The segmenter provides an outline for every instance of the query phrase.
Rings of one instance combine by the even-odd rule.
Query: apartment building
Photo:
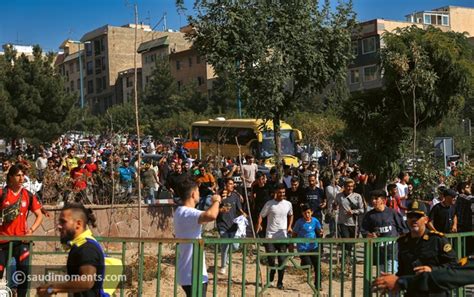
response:
[[[212,66],[206,62],[205,58],[200,55],[195,48],[191,48],[179,52],[171,53],[169,57],[172,76],[176,79],[179,89],[190,84],[195,84],[199,91],[208,95],[211,93],[213,80],[216,76],[215,72]]]
[[[378,55],[380,50],[383,45],[383,40],[382,36],[384,32],[392,32],[396,29],[415,25],[421,28],[426,28],[429,26],[434,26],[444,31],[468,32],[469,36],[474,36],[474,9],[470,8],[449,6],[427,11],[415,12],[406,16],[406,21],[399,21],[380,19],[376,19],[360,23],[358,32],[354,35],[353,42],[353,48],[355,59],[349,67],[347,75],[347,83],[351,92],[382,87],[383,81],[380,73]]]
[[[134,81],[135,77],[134,72],[135,74],[134,67],[129,69],[125,70],[118,73],[118,77],[116,87],[117,95],[116,93],[117,99],[117,103],[122,103],[133,102],[134,98]],[[137,93],[142,90],[142,68],[137,68]]]
[[[134,68],[134,54],[136,50],[135,41],[135,24],[128,24],[123,26],[114,26],[106,25],[93,30],[83,35],[79,43],[71,41],[64,42],[61,46],[64,52],[60,60],[56,64],[60,71],[66,78],[68,82],[68,87],[70,91],[81,90],[77,88],[77,81],[79,56],[83,57],[83,73],[85,106],[96,114],[105,112],[107,108],[124,100],[122,86],[123,77],[119,77],[119,74],[123,74]],[[137,46],[146,41],[162,37],[170,33],[164,32],[152,31],[148,25],[138,25],[137,30]],[[141,59],[138,54],[136,59],[137,68],[141,68]],[[74,88],[70,87],[74,84]]]
[[[169,59],[169,55],[173,53],[188,49],[191,47],[191,43],[185,39],[185,33],[177,32],[169,32],[169,34],[160,38],[154,39],[143,43],[138,47],[138,52],[141,56],[142,72],[142,82],[143,90],[145,90],[146,86],[149,81],[156,64],[156,60],[159,58],[164,58]]]
[[[83,50],[79,48],[80,44],[72,40],[65,40],[59,47],[63,52],[58,54],[55,63],[55,67],[64,78],[66,86],[66,92],[77,93],[78,102],[77,103],[80,107],[80,88],[81,84],[80,80],[81,76],[80,69],[79,57],[81,57],[83,69],[84,72],[84,63]]]

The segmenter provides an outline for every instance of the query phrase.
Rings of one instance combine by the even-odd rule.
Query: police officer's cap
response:
[[[407,214],[417,214],[422,216],[426,216],[428,212],[426,207],[425,203],[421,202],[417,200],[414,200],[408,205],[407,210]]]

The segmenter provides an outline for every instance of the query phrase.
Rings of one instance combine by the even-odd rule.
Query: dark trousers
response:
[[[341,238],[355,238],[355,226],[349,226],[341,224],[338,224],[338,230],[340,239]],[[345,250],[348,255],[346,256],[350,255],[352,250],[354,246],[354,244],[345,244]]]
[[[314,269],[315,274],[314,279],[314,284],[315,288],[319,289],[320,288],[319,283],[320,285],[319,274],[319,266],[318,264],[319,260],[319,256],[317,255],[307,255],[305,256],[300,256],[301,262],[301,266],[308,265],[312,265]],[[309,252],[317,252],[317,248],[316,250]]]
[[[12,251],[12,255],[15,259],[16,263],[16,272],[22,272],[25,276],[25,280],[21,283],[13,285],[17,288],[18,297],[22,297],[27,295],[28,283],[26,279],[28,275],[29,259],[29,245],[23,243],[19,241],[15,241],[11,244],[13,245]],[[9,243],[4,243],[0,245],[0,279],[2,279],[4,274],[5,268],[9,261],[8,257],[9,249]]]
[[[186,297],[191,297],[192,295],[192,286],[190,285],[186,285],[188,286],[182,286],[183,290],[185,291]],[[202,297],[206,297],[207,287],[208,284],[207,283],[203,283],[202,286]]]
[[[269,243],[264,246],[266,247],[265,248],[267,253],[273,253],[277,251],[279,253],[285,253],[287,250],[287,244],[281,243],[280,244],[274,243]],[[285,268],[284,266],[282,269],[278,270],[278,278],[277,285],[283,285],[284,270]],[[275,256],[268,256],[268,263],[269,267],[274,268],[275,266]],[[286,256],[278,256],[278,266],[281,266],[284,262],[286,258]],[[270,281],[271,283],[274,279],[275,273],[275,269],[270,270]]]

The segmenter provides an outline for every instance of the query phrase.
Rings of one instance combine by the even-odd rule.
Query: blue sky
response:
[[[168,28],[176,30],[186,24],[186,17],[178,14],[175,4],[175,0],[65,0],[0,0],[0,43],[39,44],[47,51],[57,51],[61,42],[68,38],[77,40],[85,33],[106,24],[119,26],[128,23],[134,23],[133,7],[129,4],[137,3],[139,10],[139,21],[155,26],[165,12],[167,16],[167,22]],[[379,0],[353,0],[358,19],[362,21],[377,18],[404,20],[404,16],[409,13],[415,11],[427,10],[448,5],[474,7],[474,0]],[[186,0],[188,8],[195,0]],[[162,23],[156,29],[162,29]]]

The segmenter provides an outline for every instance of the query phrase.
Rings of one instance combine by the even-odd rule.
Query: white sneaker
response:
[[[219,269],[219,274],[225,274],[223,275],[227,274],[227,270],[226,267],[223,267]]]

